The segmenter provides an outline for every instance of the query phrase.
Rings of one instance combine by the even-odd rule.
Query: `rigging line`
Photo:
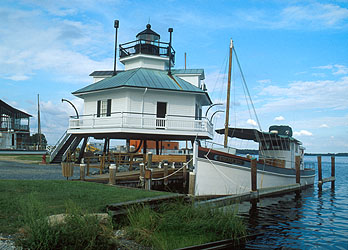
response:
[[[260,131],[262,131],[260,123],[257,115],[256,112],[254,105],[251,98],[250,93],[248,89],[244,75],[240,65],[238,57],[236,51],[233,46],[234,53],[235,51],[235,56],[238,66],[240,70],[243,82],[246,87],[247,92],[250,99],[251,104],[253,108],[254,113],[259,127]]]

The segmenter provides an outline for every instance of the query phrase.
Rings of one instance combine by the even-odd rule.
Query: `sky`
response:
[[[243,83],[235,58],[233,62],[230,126],[255,127],[259,119],[262,131],[268,131],[268,127],[273,124],[290,125],[296,138],[303,142],[307,152],[348,152],[348,0],[316,1],[271,0],[267,1],[246,0],[224,1],[140,1],[106,0],[102,1],[84,0],[47,1],[43,0],[1,0],[0,11],[0,98],[11,105],[32,115],[30,123],[32,133],[37,132],[37,95],[40,94],[40,102],[42,131],[46,136],[49,144],[54,145],[68,127],[69,116],[74,114],[74,109],[65,102],[61,102],[62,97],[71,101],[83,112],[83,100],[73,96],[73,92],[93,82],[89,74],[96,70],[111,70],[113,65],[115,29],[112,24],[116,18],[120,21],[118,41],[122,43],[134,40],[137,33],[145,29],[147,23],[152,24],[152,29],[161,35],[161,40],[167,42],[169,38],[168,28],[173,27],[173,46],[176,52],[176,68],[184,68],[184,53],[187,52],[187,68],[204,68],[206,84],[213,103],[225,103],[229,44],[232,39],[248,88],[257,117],[244,95]],[[222,128],[225,114],[219,113],[214,118],[215,128]],[[232,145],[247,148],[252,146],[231,140]],[[208,116],[224,107],[218,106],[209,112]],[[118,63],[118,70],[124,66]]]

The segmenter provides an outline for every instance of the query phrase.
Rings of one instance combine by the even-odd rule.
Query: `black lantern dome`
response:
[[[152,29],[151,31],[151,26],[152,25],[148,24],[146,25],[146,29],[141,32],[137,34],[136,38],[139,40],[145,40],[151,42],[156,42],[160,40],[160,35],[155,32]]]

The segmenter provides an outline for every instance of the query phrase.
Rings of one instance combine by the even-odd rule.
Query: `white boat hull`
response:
[[[197,196],[212,195],[224,195],[239,194],[251,191],[251,174],[250,167],[237,165],[237,164],[215,161],[210,159],[198,158],[195,173],[196,171],[195,194]],[[288,185],[296,183],[296,175],[292,174],[286,174],[275,171],[266,171],[258,168],[257,173],[257,189]],[[305,175],[301,176],[301,185],[313,185],[314,183],[315,174],[310,175]]]

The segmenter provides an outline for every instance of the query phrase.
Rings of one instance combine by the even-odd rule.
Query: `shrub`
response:
[[[28,202],[22,203],[23,215],[20,219],[24,226],[20,231],[16,243],[26,249],[114,249],[117,245],[115,240],[113,240],[113,230],[111,220],[103,221],[103,223],[95,216],[87,214],[71,202],[66,204],[67,210],[67,215],[62,223],[50,223],[44,211],[44,205],[40,203],[35,199],[31,197]]]
[[[224,210],[208,207],[197,207],[179,202],[175,203],[162,205],[156,212],[148,207],[141,206],[135,207],[129,210],[128,217],[129,225],[126,229],[128,236],[136,240],[143,245],[152,246],[158,249],[171,249],[210,242],[225,239],[234,239],[238,244],[238,238],[242,237],[246,235],[246,229],[242,219],[236,215],[236,211],[232,209],[228,210]]]

